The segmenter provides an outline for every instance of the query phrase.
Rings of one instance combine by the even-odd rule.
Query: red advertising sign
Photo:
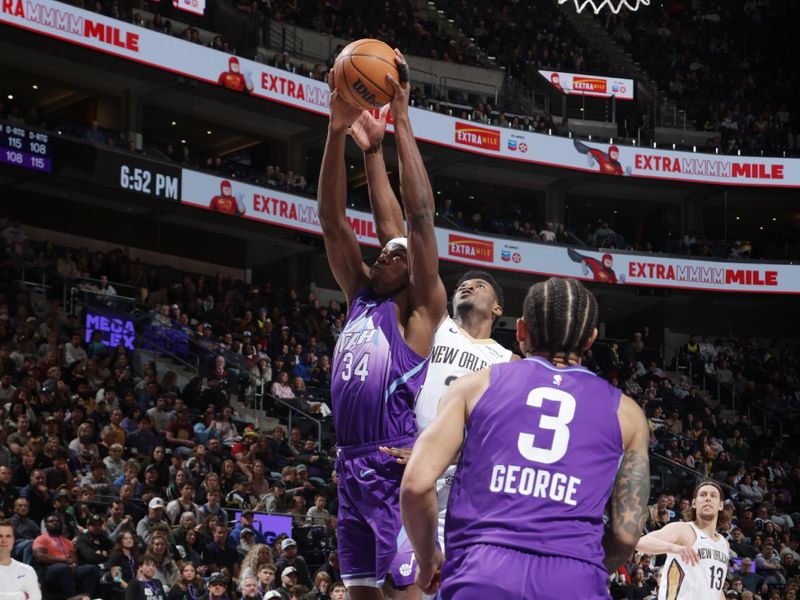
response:
[[[458,144],[476,147],[488,150],[499,151],[500,147],[500,131],[483,127],[467,122],[455,121],[455,142]]]
[[[491,241],[478,239],[451,233],[448,239],[448,253],[452,256],[487,262],[494,262],[494,243]]]

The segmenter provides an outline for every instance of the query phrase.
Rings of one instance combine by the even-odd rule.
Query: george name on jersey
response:
[[[456,348],[448,346],[435,346],[432,351],[429,362],[434,363],[456,365],[461,368],[471,371],[476,371],[484,369],[489,366],[489,363],[472,353]]]
[[[552,473],[546,470],[514,465],[506,465],[498,464],[493,467],[489,490],[494,493],[528,496],[536,498],[544,498],[572,506],[577,504],[575,496],[581,483],[579,478],[561,473]]]
[[[729,563],[729,556],[721,550],[713,548],[704,547],[700,547],[698,550],[699,556],[701,560],[706,559],[717,561],[726,565],[726,567]]]

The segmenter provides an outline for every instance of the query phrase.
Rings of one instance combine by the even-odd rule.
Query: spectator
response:
[[[157,559],[153,555],[145,554],[142,558],[142,562],[138,569],[136,578],[131,581],[128,585],[125,592],[125,600],[167,600],[167,593],[161,581],[156,578],[157,568]]]
[[[91,564],[101,566],[107,562],[114,545],[106,531],[104,518],[98,514],[94,514],[90,516],[87,525],[87,530],[78,536],[76,544],[76,549],[77,555],[82,564]]]
[[[293,567],[296,571],[296,582],[306,586],[309,589],[312,585],[311,576],[306,561],[298,552],[297,543],[292,538],[286,538],[281,543],[281,555],[276,562],[276,570],[281,572],[282,574],[286,572],[286,568]]]
[[[57,514],[49,514],[45,520],[45,533],[36,538],[33,543],[33,559],[44,568],[44,586],[48,589],[55,587],[68,597],[75,596],[78,587],[90,596],[94,596],[100,580],[100,572],[97,566],[93,564],[85,564],[79,565],[77,557],[72,541],[62,535],[62,527],[61,520]]]

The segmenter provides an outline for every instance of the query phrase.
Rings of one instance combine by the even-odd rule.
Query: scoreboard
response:
[[[52,172],[52,160],[50,138],[48,133],[30,129],[20,125],[8,123],[0,123],[0,163],[4,163],[47,173]]]

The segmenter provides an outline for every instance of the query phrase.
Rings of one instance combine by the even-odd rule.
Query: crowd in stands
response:
[[[272,290],[270,285],[249,286],[226,279],[184,275],[162,280],[158,270],[127,260],[120,250],[104,254],[29,242],[20,223],[2,219],[0,241],[5,266],[0,283],[0,483],[0,513],[13,520],[17,536],[14,556],[35,565],[47,598],[70,598],[80,591],[93,597],[139,599],[143,586],[155,589],[153,598],[220,598],[222,592],[258,599],[275,589],[275,598],[344,598],[335,551],[336,480],[332,475],[332,436],[312,437],[311,432],[282,425],[258,431],[234,408],[267,389],[266,415],[284,416],[272,395],[325,419],[324,402],[308,395],[317,386],[325,396],[330,381],[330,351],[341,328],[341,311],[335,302],[322,306],[310,294],[300,299],[294,291]],[[80,314],[66,314],[58,293],[42,304],[16,282],[24,272],[50,281],[67,280],[111,301],[126,289],[139,289],[139,313],[162,328],[190,330],[192,339],[209,350],[208,373],[179,386],[175,371],[159,371],[155,361],[139,361],[125,345],[110,346],[97,334],[87,341]],[[289,514],[293,520],[292,537],[271,535],[259,529],[250,510]],[[243,512],[235,523],[234,510]]]
[[[0,274],[0,437],[0,512],[15,523],[15,556],[36,565],[48,598],[66,598],[79,591],[108,598],[140,599],[143,587],[159,591],[155,598],[233,597],[301,599],[343,598],[336,554],[337,481],[332,471],[334,440],[328,422],[320,445],[308,421],[288,430],[284,401],[324,421],[330,377],[330,353],[342,327],[342,306],[266,282],[248,285],[231,279],[173,272],[130,261],[121,250],[104,253],[31,242],[19,222],[3,218],[0,231],[4,268]],[[774,429],[756,427],[747,417],[748,407],[780,412],[787,430],[799,417],[797,348],[734,337],[717,340],[691,338],[682,349],[677,366],[694,365],[677,381],[665,376],[657,341],[646,327],[626,343],[609,342],[585,354],[585,367],[607,378],[640,403],[649,418],[652,451],[676,462],[656,487],[647,527],[650,531],[679,518],[697,477],[712,476],[724,482],[732,524],[722,529],[733,545],[734,572],[726,584],[727,598],[789,599],[797,584],[800,478],[795,439],[780,439]],[[138,308],[146,326],[181,332],[208,352],[205,371],[181,386],[175,372],[138,357],[125,346],[109,347],[99,335],[87,340],[78,314],[66,314],[56,295],[43,304],[17,283],[23,266],[37,278],[91,281],[82,285],[105,300],[135,288]],[[655,558],[636,554],[609,582],[615,598],[652,598],[656,592],[658,567]],[[291,514],[293,535],[265,539],[257,525],[260,512]],[[704,378],[718,379],[726,389],[736,389],[737,418],[729,421],[714,403]],[[258,430],[241,407],[260,397],[278,425]]]
[[[726,598],[767,600],[795,598],[800,582],[798,547],[800,540],[800,472],[796,440],[781,436],[777,427],[763,426],[760,408],[782,416],[785,431],[792,431],[800,421],[800,383],[796,345],[734,336],[716,339],[693,336],[681,346],[678,355],[679,378],[668,378],[648,348],[653,342],[647,327],[626,344],[611,343],[585,359],[586,366],[602,374],[640,404],[648,417],[651,453],[665,456],[682,466],[674,468],[666,461],[654,467],[654,503],[650,506],[646,526],[648,532],[684,518],[692,496],[687,493],[700,478],[711,477],[724,484],[726,518],[719,529],[731,545],[731,571],[723,589]],[[610,579],[613,598],[655,598],[658,592],[659,574],[664,558],[638,553]],[[735,393],[736,417],[725,419],[721,410],[729,408]],[[720,404],[714,407],[717,379],[721,384]]]
[[[783,53],[784,44],[791,44],[794,37],[794,4],[775,0],[749,0],[744,2],[669,2],[650,10],[624,11],[618,16],[608,15],[605,22],[608,30],[617,42],[627,49],[642,66],[682,108],[688,109],[691,128],[720,132],[722,137],[714,142],[723,153],[755,154],[764,151],[800,149],[800,116],[789,108],[800,87],[800,80]]]
[[[749,2],[700,4],[674,1],[655,10],[623,11],[620,15],[606,14],[604,23],[614,40],[632,54],[680,107],[688,110],[688,127],[710,132],[707,143],[700,148],[707,152],[754,155],[800,150],[800,124],[787,99],[795,96],[800,82],[794,70],[788,69],[769,50],[777,37],[790,44],[791,3],[768,0],[753,0]],[[556,4],[533,5],[501,2],[475,3],[464,0],[442,0],[445,15],[466,35],[456,40],[446,33],[439,19],[423,20],[408,1],[392,0],[381,5],[368,2],[331,2],[311,5],[282,0],[267,2],[238,2],[237,8],[259,19],[262,29],[272,20],[298,25],[348,39],[377,38],[412,55],[465,64],[479,64],[477,46],[504,68],[509,77],[531,86],[540,79],[539,69],[610,74],[614,73],[603,55],[570,25]],[[568,126],[554,126],[552,115],[527,115],[507,112],[508,107],[491,105],[496,101],[451,89],[447,97],[433,97],[430,90],[415,92],[416,106],[502,126],[567,135]],[[171,21],[160,14],[164,7],[158,2],[147,6],[154,13],[146,18],[134,9],[127,10],[114,0],[91,4],[95,11],[227,52],[236,53],[219,34],[202,41],[198,29],[188,26],[175,33]],[[274,55],[271,65],[317,79],[324,79],[325,65],[293,64],[285,53]],[[737,43],[732,32],[747,30],[746,43]],[[650,135],[645,127],[643,143],[650,143]],[[644,117],[633,117],[635,123],[645,123]],[[628,128],[620,135],[632,135]]]

